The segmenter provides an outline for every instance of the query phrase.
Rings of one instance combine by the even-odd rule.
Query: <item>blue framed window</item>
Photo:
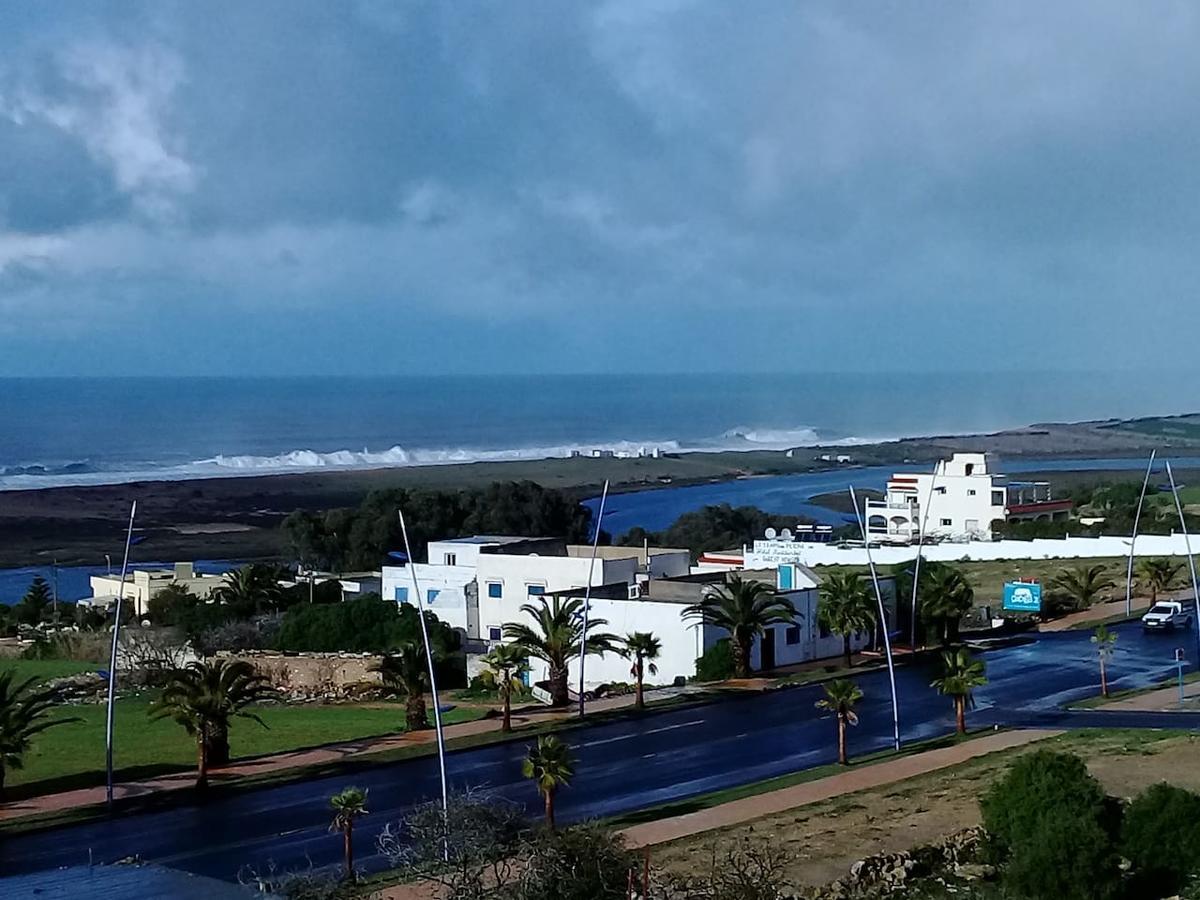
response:
[[[426,602],[431,604],[435,602],[440,593],[440,589],[427,589],[427,600]]]
[[[394,600],[397,602],[404,603],[408,602],[408,588],[404,587],[398,586],[394,588]]]
[[[489,640],[494,641],[500,641],[502,638],[502,629],[499,627],[489,627]]]
[[[492,582],[487,582],[487,596],[491,599],[502,599],[502,582]]]
[[[531,597],[538,596],[543,596],[545,593],[545,586],[534,584],[527,584],[527,595]]]

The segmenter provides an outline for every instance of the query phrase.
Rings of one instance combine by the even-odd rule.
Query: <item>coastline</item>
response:
[[[156,558],[280,558],[284,551],[278,525],[290,511],[303,508],[318,510],[356,505],[370,490],[400,488],[447,490],[482,486],[498,480],[530,480],[586,498],[609,479],[614,493],[729,480],[751,476],[809,473],[840,468],[818,458],[823,454],[849,453],[856,465],[926,465],[954,451],[992,451],[1004,458],[1034,457],[1051,459],[1137,457],[1153,448],[1200,452],[1200,436],[1172,434],[1164,425],[1185,417],[1045,424],[984,434],[928,436],[847,447],[843,445],[803,447],[791,451],[761,450],[681,453],[655,458],[585,458],[476,462],[344,470],[325,470],[198,479],[23,489],[0,492],[0,567],[42,564],[55,559],[61,564],[90,564],[119,549],[130,501],[138,500],[138,527],[146,537],[146,551]]]

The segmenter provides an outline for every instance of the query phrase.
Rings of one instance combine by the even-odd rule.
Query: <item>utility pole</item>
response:
[[[594,531],[591,556],[583,606],[583,626],[580,642],[580,657],[579,706],[579,717],[583,717],[585,713],[585,664],[587,652],[587,637],[590,607],[590,597],[601,529],[610,481],[606,480],[604,484]],[[647,543],[647,564],[649,559]]]
[[[128,566],[137,501],[132,502],[126,541],[119,588],[115,605],[115,611],[108,677],[106,723],[106,805],[111,815],[113,805],[113,767],[114,711],[118,644],[121,620],[123,594]]]

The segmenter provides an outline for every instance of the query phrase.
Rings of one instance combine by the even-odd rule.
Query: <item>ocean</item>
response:
[[[339,378],[0,378],[0,489],[298,471],[567,456],[574,449],[607,448],[626,454],[657,447],[665,451],[773,449],[817,443],[845,443],[924,434],[984,431],[1039,422],[1178,413],[1200,408],[1192,374],[1102,372],[1055,374],[1021,371],[1015,359],[1013,372],[999,373],[709,375],[489,376]]]

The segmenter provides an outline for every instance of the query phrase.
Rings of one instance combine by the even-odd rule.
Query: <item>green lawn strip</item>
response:
[[[366,753],[333,762],[291,767],[257,775],[235,776],[227,780],[217,780],[209,789],[209,797],[213,798],[237,792],[338,775],[352,777],[355,773],[380,766],[436,754],[436,744],[432,741]],[[589,713],[586,719],[551,719],[515,728],[511,734],[494,731],[447,739],[447,751],[458,751],[507,742],[524,741],[542,734],[564,731],[643,715],[631,708]],[[51,813],[36,813],[0,822],[0,835],[65,826],[107,815],[102,804],[97,804]],[[654,701],[648,696],[648,714],[703,705],[730,697],[755,696],[758,692],[715,687],[711,690]],[[123,813],[132,814],[168,808],[193,802],[192,792],[184,790],[173,790],[143,797],[117,801],[116,807]],[[190,770],[194,764],[194,745],[178,725],[173,725],[186,742],[188,764],[168,766],[137,777],[146,777]],[[257,726],[252,722],[239,722],[230,734],[233,751],[242,759],[238,735]],[[58,791],[104,783],[102,768],[98,780],[55,788]],[[346,707],[313,705],[298,708],[327,711]],[[5,791],[5,800],[13,800],[19,797],[16,788]],[[64,732],[73,726],[65,725],[45,733]],[[467,711],[478,717],[486,711],[474,709]],[[390,716],[396,716],[399,710],[383,709]],[[119,715],[116,733],[122,734]],[[101,731],[101,760],[103,752],[103,735]],[[448,715],[443,721],[457,721]],[[127,776],[117,780],[135,780]]]
[[[38,682],[42,682],[71,675],[96,672],[104,667],[94,662],[85,662],[65,660],[30,660],[18,659],[0,659],[0,672],[11,669],[14,673],[14,680],[19,683],[31,678],[36,678]]]
[[[1108,704],[1118,701],[1169,688],[1177,688],[1178,680],[1175,676],[1145,687],[1127,689],[1111,692],[1108,699],[1098,694],[1070,704],[1068,709],[1086,709],[1101,708]],[[1200,672],[1195,671],[1184,674],[1184,683],[1192,683],[1200,679]]]
[[[255,757],[396,733],[404,729],[403,706],[307,705],[267,705],[255,710],[267,727],[246,719],[237,718],[231,731],[231,747],[235,760],[241,761]],[[8,801],[104,784],[105,706],[91,704],[58,708],[57,717],[77,720],[49,729],[38,737],[20,769],[11,771],[4,797]],[[179,725],[171,720],[152,720],[148,714],[150,702],[146,697],[121,698],[115,709],[114,754],[117,781],[135,781],[189,769],[195,765],[195,742]],[[445,718],[450,723],[481,717],[484,711],[477,708],[452,709]]]
[[[1140,607],[1135,607],[1132,613],[1128,615],[1122,612],[1104,618],[1077,622],[1068,626],[1066,630],[1093,630],[1101,625],[1109,626],[1118,625],[1139,620],[1149,608],[1148,604]]]

